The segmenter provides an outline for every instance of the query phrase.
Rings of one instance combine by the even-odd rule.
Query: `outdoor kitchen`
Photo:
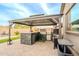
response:
[[[63,14],[51,15],[47,15],[42,14],[38,15],[34,15],[29,17],[30,18],[25,18],[20,21],[18,20],[19,21],[14,20],[9,22],[10,23],[9,28],[9,34],[11,30],[11,26],[14,24],[18,24],[30,26],[30,32],[27,32],[21,33],[21,37],[20,35],[21,39],[21,43],[23,44],[27,44],[30,45],[35,43],[37,41],[41,41],[52,40],[52,38],[53,26],[54,26],[58,25],[56,24],[59,23],[59,19],[62,15]],[[33,27],[37,28],[38,30],[37,31],[33,31]],[[10,39],[9,43],[11,43],[10,34],[9,35],[9,41]],[[60,32],[60,30],[58,31]],[[59,26],[60,26],[60,25],[59,24]],[[61,33],[59,33],[59,34],[60,34]]]
[[[51,40],[51,35],[53,27],[54,26],[41,26],[37,27],[34,27],[37,29],[33,30],[31,31],[33,32],[28,32],[20,33],[21,35],[21,44],[24,44],[31,45],[38,41],[43,42],[45,42],[47,40]],[[38,29],[37,30],[37,31],[34,30]]]

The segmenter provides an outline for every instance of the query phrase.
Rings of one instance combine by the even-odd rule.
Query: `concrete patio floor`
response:
[[[11,45],[7,45],[7,43],[0,44],[0,56],[57,56],[57,50],[55,49],[53,49],[53,43],[50,41],[40,42],[36,42],[36,43],[32,45],[28,45],[20,44],[20,40],[16,40],[18,41],[13,41],[13,44]]]

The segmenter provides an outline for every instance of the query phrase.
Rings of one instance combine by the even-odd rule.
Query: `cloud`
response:
[[[45,11],[46,14],[59,14],[60,12],[60,10],[61,4],[56,3],[58,4],[51,3],[53,4],[47,3],[40,3],[41,8]]]
[[[31,15],[30,11],[26,8],[20,4],[3,4],[3,6],[7,7],[11,10],[8,11],[12,10],[10,11],[17,13],[23,17],[26,16],[27,17]]]
[[[29,10],[27,8],[20,4],[14,4],[9,3],[5,4],[0,4],[1,7],[5,6],[4,7],[6,8],[1,9],[0,12],[0,25],[8,25],[8,21],[11,20],[19,18],[22,18],[30,16],[31,14]],[[7,7],[7,11],[6,9]],[[4,10],[4,11],[3,12],[3,10]]]
[[[47,14],[51,14],[50,9],[48,8],[46,3],[40,3],[40,4],[42,8],[45,12]]]
[[[17,13],[24,15],[22,16],[26,15],[30,16],[31,14],[28,10],[28,9],[23,6],[19,4],[14,4],[14,7],[19,10],[21,10]]]

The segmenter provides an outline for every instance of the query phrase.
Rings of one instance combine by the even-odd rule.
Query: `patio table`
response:
[[[73,46],[72,42],[66,39],[58,39],[58,43],[59,45],[63,45],[64,47],[64,54],[66,51],[66,46]]]

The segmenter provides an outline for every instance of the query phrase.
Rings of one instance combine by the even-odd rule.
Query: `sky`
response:
[[[79,3],[77,3],[71,10],[71,22],[72,22],[79,19]]]
[[[9,20],[13,20],[22,18],[26,18],[32,15],[40,14],[44,14],[48,15],[53,14],[60,14],[60,12],[61,4],[59,3],[0,3],[0,25],[5,26],[9,24],[8,22]]]

